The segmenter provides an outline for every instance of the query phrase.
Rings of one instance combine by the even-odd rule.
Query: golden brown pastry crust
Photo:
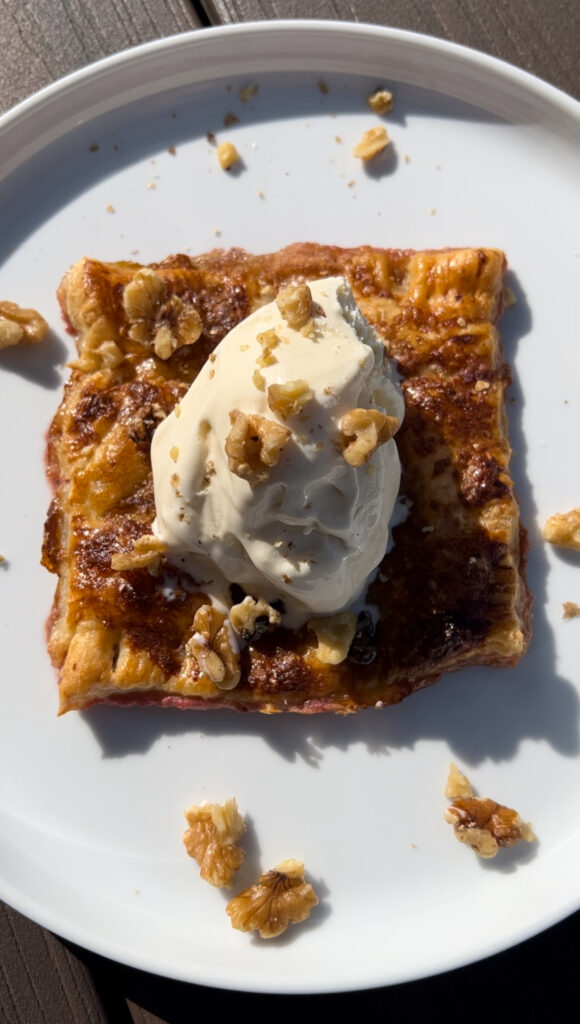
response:
[[[531,600],[523,575],[526,545],[510,476],[504,393],[510,378],[495,325],[502,311],[505,258],[498,249],[473,249],[415,252],[364,247],[348,249],[305,243],[261,257],[238,250],[217,250],[198,257],[174,256],[152,266],[170,294],[199,313],[204,328],[196,344],[179,347],[168,360],[157,359],[150,344],[130,338],[122,291],[140,269],[139,264],[82,260],[67,273],[58,292],[65,321],[76,337],[80,357],[48,434],[47,465],[55,495],[46,522],[43,563],[60,577],[49,628],[49,651],[60,672],[60,712],[105,701],[264,711],[352,711],[365,706],[395,703],[450,671],[469,665],[514,665],[529,642]],[[365,316],[373,325],[400,369],[406,412],[397,440],[403,468],[401,491],[411,512],[394,531],[394,543],[367,595],[381,615],[372,637],[362,624],[348,658],[339,665],[321,664],[314,655],[316,637],[306,626],[294,633],[282,627],[250,644],[242,653],[242,678],[235,689],[225,693],[201,674],[185,648],[196,610],[204,601],[185,572],[166,562],[158,576],[144,568],[121,571],[110,568],[113,554],[130,549],[135,538],[151,532],[154,508],[149,450],[154,428],[182,396],[212,350],[233,326],[287,283],[344,273]]]

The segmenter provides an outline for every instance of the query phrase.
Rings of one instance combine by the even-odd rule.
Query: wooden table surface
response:
[[[476,964],[428,980],[365,992],[325,996],[276,997],[224,992],[167,980],[114,963],[60,939],[0,903],[0,1023],[5,1024],[177,1024],[198,1020],[210,1021],[221,1012],[278,1013],[283,1009],[314,1014],[383,1012],[389,1019],[418,1020],[427,1012],[474,1021],[493,1019],[544,1020],[555,1008],[556,994],[578,1012],[580,992],[578,950],[580,943],[580,912],[512,950]],[[373,0],[157,0],[0,0],[0,110],[7,109],[44,85],[99,58],[145,41],[211,25],[280,17],[310,17],[371,22],[425,33],[482,50],[528,70],[580,99],[580,0]]]

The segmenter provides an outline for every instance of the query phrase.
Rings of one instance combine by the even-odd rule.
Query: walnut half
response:
[[[156,356],[166,361],[180,347],[196,343],[202,332],[202,322],[199,314],[192,304],[184,302],[178,295],[168,295],[166,283],[161,276],[149,268],[144,267],[137,271],[132,281],[126,285],[123,295],[123,305],[129,321],[129,337],[138,343],[152,346]]]
[[[231,627],[224,614],[212,606],[206,604],[197,609],[193,622],[193,633],[186,645],[187,650],[192,656],[203,674],[222,690],[234,689],[240,679],[240,660],[238,646],[231,643],[234,637]]]
[[[273,938],[285,932],[289,924],[297,924],[308,918],[312,908],[317,905],[318,899],[311,885],[305,881],[303,864],[292,859],[283,862],[273,869],[260,876],[259,882],[235,896],[226,907],[226,912],[231,918],[232,927],[241,931],[258,931],[261,938]]]
[[[516,811],[491,799],[473,797],[469,780],[452,763],[444,794],[449,798],[454,797],[453,802],[445,813],[445,820],[453,825],[456,837],[459,841],[472,847],[478,855],[484,858],[492,858],[497,854],[500,847],[509,847],[520,841],[532,842],[537,839],[530,825],[523,822]]]
[[[48,330],[48,324],[36,310],[32,309],[22,308],[15,303],[7,301],[0,301],[0,349],[20,344],[37,343],[43,340]]]
[[[290,430],[274,421],[256,414],[245,414],[235,408],[230,413],[231,428],[225,442],[225,451],[228,458],[228,466],[231,472],[253,484],[267,480],[270,469],[278,463],[282,451],[291,435]]]
[[[231,887],[234,873],[241,867],[245,857],[245,852],[237,843],[245,831],[244,819],[239,813],[235,799],[230,799],[223,805],[205,802],[200,805],[193,805],[186,810],[185,814],[189,827],[182,838],[189,856],[196,860],[200,867],[201,878],[217,887]]]

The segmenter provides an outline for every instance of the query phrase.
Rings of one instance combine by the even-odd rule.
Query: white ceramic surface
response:
[[[36,350],[0,354],[0,417],[3,452],[0,511],[2,680],[0,690],[0,895],[24,913],[77,943],[147,970],[210,985],[271,992],[317,992],[389,984],[448,969],[492,953],[533,934],[577,908],[580,891],[578,664],[580,620],[562,621],[562,601],[580,601],[580,561],[544,546],[538,527],[550,513],[577,505],[580,347],[575,309],[580,282],[579,104],[539,81],[498,61],[431,39],[359,25],[291,22],[208,30],[155,43],[101,62],[32,97],[0,120],[0,297],[39,308],[51,322],[51,340]],[[296,240],[409,247],[479,244],[502,246],[508,255],[517,305],[504,316],[502,335],[515,374],[510,411],[515,476],[531,541],[530,580],[536,596],[534,641],[517,670],[475,670],[452,676],[394,709],[341,719],[101,709],[57,719],[55,680],[45,652],[43,631],[55,581],[38,565],[42,526],[49,495],[43,472],[44,433],[58,402],[70,343],[63,329],[54,292],[63,273],[80,256],[150,261],[180,250],[195,253],[220,245],[266,251]],[[249,817],[248,860],[242,881],[290,856],[302,857],[322,899],[310,922],[271,944],[232,931],[222,893],[204,884],[182,848],[183,810],[190,802],[232,796]],[[451,757],[465,769],[480,793],[502,799],[533,822],[540,841],[483,863],[456,841],[443,819],[443,786]],[[371,88],[383,81],[395,91],[395,109],[387,121],[393,147],[376,171],[353,158],[352,146],[377,120],[364,101]],[[236,142],[244,168],[230,175],[220,170],[207,132]],[[238,90],[252,81],[260,90],[244,104]],[[240,123],[222,128],[229,111]]]

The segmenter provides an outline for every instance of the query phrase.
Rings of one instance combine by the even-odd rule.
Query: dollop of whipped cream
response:
[[[258,309],[225,336],[172,414],[158,426],[151,445],[156,513],[154,532],[166,545],[169,558],[183,565],[218,606],[230,606],[229,583],[239,584],[251,597],[283,601],[288,623],[294,625],[313,615],[330,614],[348,607],[358,598],[384,554],[389,538],[389,524],[400,485],[400,465],[395,441],[391,436],[368,454],[344,456],[349,444],[360,447],[356,428],[359,410],[373,410],[378,423],[386,416],[402,422],[403,400],[381,343],[361,313],[344,277],[331,277],[309,283],[313,315],[303,327],[292,327],[275,301]],[[264,423],[249,417],[262,417],[268,434],[274,422],[275,453],[254,477],[235,455],[232,429],[252,445],[259,444],[255,425]],[[290,384],[295,403],[276,387]]]

